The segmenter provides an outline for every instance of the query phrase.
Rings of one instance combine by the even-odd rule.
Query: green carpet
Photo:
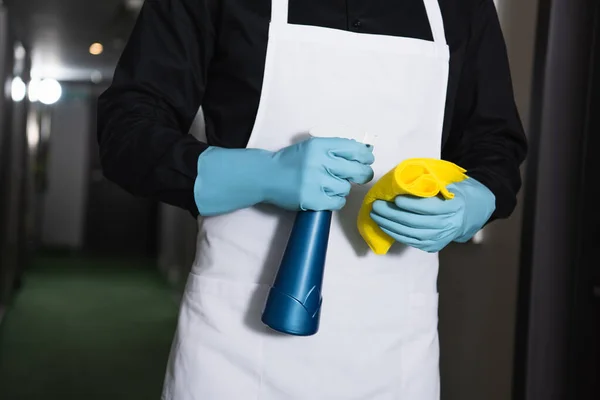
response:
[[[116,400],[159,399],[171,340],[176,326],[177,304],[171,290],[152,267],[127,261],[116,262],[107,260],[63,258],[47,258],[38,260],[26,275],[23,288],[17,295],[0,328],[0,400]]]

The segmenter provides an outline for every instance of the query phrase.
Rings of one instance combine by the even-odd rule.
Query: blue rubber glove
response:
[[[487,222],[495,210],[495,196],[488,188],[473,178],[470,178],[455,184],[448,185],[448,190],[456,195],[453,200],[445,200],[438,197],[428,198],[417,198],[409,196],[397,196],[394,202],[374,201],[371,217],[385,233],[399,242],[431,253],[438,252],[448,245],[452,241],[463,243],[469,241]]]
[[[373,171],[370,166],[374,161],[372,147],[353,140],[337,138],[312,138],[276,152],[257,149],[228,149],[211,147],[203,152],[198,159],[198,173],[194,188],[194,195],[199,214],[206,216],[217,215],[252,206],[259,203],[270,203],[288,210],[339,210],[344,206],[351,187],[351,183],[364,184],[373,179]]]

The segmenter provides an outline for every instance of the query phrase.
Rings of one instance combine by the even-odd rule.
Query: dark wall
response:
[[[26,220],[29,196],[28,185],[30,155],[25,130],[28,107],[28,101],[14,102],[10,90],[2,90],[0,94],[0,307],[8,302],[18,282],[26,261],[28,242]],[[14,35],[8,12],[0,4],[0,82],[9,88],[13,78],[18,76],[24,81],[29,81],[30,59],[28,53],[17,41]],[[15,50],[18,46],[22,50],[17,54]]]
[[[599,263],[585,258],[585,246],[590,244],[591,227],[598,225],[598,214],[589,210],[584,212],[590,193],[585,192],[598,183],[586,170],[585,157],[591,153],[597,160],[597,150],[591,152],[586,146],[599,133],[588,123],[597,118],[598,111],[591,108],[592,83],[600,65],[594,65],[594,39],[599,3],[595,0],[555,0],[541,2],[540,29],[532,121],[530,136],[531,149],[527,177],[528,185],[525,200],[522,265],[515,377],[515,399],[540,400],[585,400],[599,397],[588,397],[581,391],[590,372],[589,368],[583,368],[577,373],[581,360],[577,352],[591,352],[590,344],[580,342],[589,329],[579,323],[584,319],[589,320],[593,317],[587,304],[594,294],[588,271]]]
[[[581,187],[578,210],[576,244],[575,270],[572,307],[573,313],[570,323],[569,339],[570,373],[567,380],[571,399],[600,399],[600,258],[598,254],[598,243],[600,239],[600,214],[598,210],[598,201],[600,193],[596,171],[600,171],[600,4],[597,3],[595,12],[594,39],[590,76],[588,113],[585,122],[585,135],[582,145],[583,156],[581,160],[582,173],[580,179]]]

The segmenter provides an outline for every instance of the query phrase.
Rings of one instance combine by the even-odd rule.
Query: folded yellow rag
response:
[[[399,195],[410,195],[424,198],[436,196],[440,193],[446,201],[452,199],[455,195],[447,190],[447,185],[458,182],[468,178],[465,174],[466,170],[450,162],[436,159],[418,158],[405,160],[377,181],[365,196],[357,220],[358,229],[361,235],[373,252],[379,255],[386,255],[395,240],[381,230],[377,224],[370,217],[373,202],[377,200],[392,201]]]

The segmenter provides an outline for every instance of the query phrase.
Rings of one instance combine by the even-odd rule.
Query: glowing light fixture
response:
[[[40,81],[36,80],[30,82],[29,87],[29,98],[31,102],[39,101],[44,104],[49,105],[56,103],[60,99],[62,95],[62,88],[59,82],[53,79],[44,79]]]
[[[91,45],[89,49],[90,54],[94,55],[98,55],[102,54],[103,50],[104,49],[102,44],[96,42]]]
[[[90,78],[93,83],[99,83],[102,81],[103,77],[101,72],[96,70],[92,72]]]
[[[16,102],[20,102],[23,101],[26,96],[27,92],[27,88],[26,85],[23,80],[19,77],[15,77],[12,81],[11,88],[11,92],[12,100]]]
[[[37,79],[33,79],[29,82],[28,89],[28,97],[30,102],[35,102],[39,101],[39,96],[38,98],[39,92],[39,85],[41,81],[41,80]]]

